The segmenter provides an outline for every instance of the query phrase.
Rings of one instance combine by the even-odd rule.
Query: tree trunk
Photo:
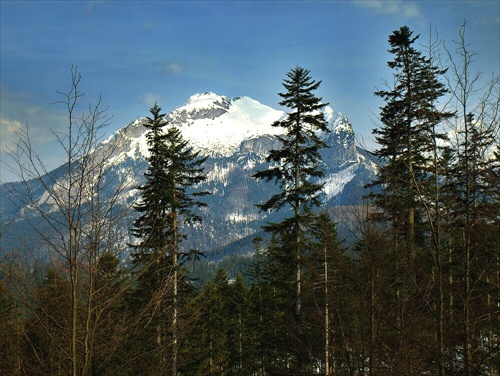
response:
[[[172,355],[171,376],[177,376],[178,347],[178,340],[177,335],[178,325],[177,321],[178,319],[178,271],[177,267],[178,261],[178,223],[177,212],[172,212],[173,218],[173,242],[172,257],[173,279],[173,303],[172,322],[171,326],[172,344]],[[175,203],[175,196],[174,201]]]
[[[325,310],[324,314],[325,316],[325,376],[331,376],[330,361],[331,357],[330,350],[330,326],[329,299],[328,282],[329,284],[328,275],[328,248],[325,242],[324,249],[324,278]]]

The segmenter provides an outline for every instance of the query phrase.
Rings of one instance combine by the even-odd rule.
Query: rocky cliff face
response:
[[[166,115],[167,122],[178,126],[191,145],[208,157],[204,166],[207,179],[197,190],[208,190],[212,194],[203,198],[209,207],[202,209],[203,225],[186,229],[188,240],[182,245],[187,249],[200,249],[215,256],[220,249],[231,250],[230,244],[258,232],[264,221],[269,220],[268,213],[260,213],[254,205],[268,199],[277,189],[273,184],[255,180],[250,176],[255,172],[266,168],[265,158],[269,150],[279,148],[279,142],[274,137],[283,130],[270,126],[273,122],[282,118],[284,113],[246,97],[230,99],[211,93],[193,95],[185,104]],[[322,151],[326,175],[323,181],[325,185],[323,198],[326,206],[355,203],[361,186],[374,174],[374,167],[357,149],[354,142],[355,135],[347,118],[328,107],[325,113],[331,132],[323,135],[329,148]],[[147,166],[145,158],[148,154],[146,142],[146,129],[143,125],[144,119],[137,119],[115,133],[95,150],[96,155],[112,152],[111,157],[107,158],[109,181],[127,182],[129,188],[123,192],[120,201],[122,207],[130,209],[138,196],[137,187],[144,182],[143,174]],[[24,209],[21,202],[10,202],[6,197],[12,189],[23,190],[23,186],[14,184],[0,186],[2,198],[1,218],[4,223]],[[126,234],[135,214],[131,209],[119,231]],[[59,168],[50,173],[52,180],[63,179],[65,168]],[[18,231],[28,227],[20,216],[14,225]],[[16,246],[15,241],[8,241],[9,248]],[[39,189],[36,194],[43,196],[43,189]],[[34,181],[29,183],[34,186],[38,183]]]

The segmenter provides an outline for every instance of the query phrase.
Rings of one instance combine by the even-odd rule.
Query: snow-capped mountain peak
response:
[[[329,129],[334,133],[346,132],[353,133],[351,125],[348,119],[341,113],[335,111],[329,106],[325,106],[324,111],[325,120],[329,123]]]
[[[255,233],[265,221],[274,220],[268,213],[259,212],[254,204],[262,202],[276,193],[277,186],[257,181],[251,177],[253,173],[267,167],[266,157],[269,150],[281,147],[274,136],[284,132],[283,128],[271,126],[275,121],[283,119],[285,112],[270,107],[248,97],[229,98],[210,92],[192,95],[184,104],[166,114],[167,127],[174,125],[180,129],[183,136],[194,149],[209,157],[203,165],[208,179],[198,187],[201,191],[206,190],[213,194],[204,198],[209,209],[203,210],[204,225],[190,228],[186,246],[208,250],[215,250]],[[374,173],[374,168],[362,158],[354,142],[354,133],[347,117],[327,106],[323,111],[331,132],[322,135],[328,147],[321,151],[325,169],[323,198],[327,207],[340,203],[348,203]],[[95,150],[96,156],[95,160],[99,160],[99,154],[106,157],[108,181],[126,182],[127,188],[119,200],[129,209],[138,196],[136,188],[144,182],[144,172],[147,167],[145,157],[149,154],[146,137],[148,130],[144,126],[146,118],[138,118],[113,134]],[[62,167],[51,172],[51,181],[58,181],[58,185],[62,184],[67,169]],[[16,213],[16,209],[3,199],[0,206],[0,214]],[[43,200],[47,195],[41,190],[38,199]],[[124,223],[122,231],[127,232],[127,225]]]
[[[284,129],[271,126],[275,121],[280,120],[285,116],[285,112],[274,109],[246,96],[230,98],[209,92],[192,95],[182,106],[178,107],[166,115],[167,125],[175,125],[180,129],[184,138],[188,140],[194,148],[200,150],[202,154],[214,157],[228,157],[238,151],[243,142],[265,136],[272,136],[283,134]],[[121,134],[130,140],[130,149],[124,152],[129,156],[145,156],[149,153],[146,141],[146,130],[142,124],[145,119],[138,119],[123,129]],[[333,134],[346,136],[354,134],[347,117],[327,106],[324,110],[325,117]]]
[[[211,92],[205,92],[203,93],[198,93],[193,95],[189,97],[185,104],[181,107],[187,110],[189,106],[193,109],[200,108],[208,108],[224,104],[222,103],[227,103],[228,100],[227,97],[218,95],[218,94]]]

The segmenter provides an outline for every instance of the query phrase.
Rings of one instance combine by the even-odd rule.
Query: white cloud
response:
[[[54,133],[64,134],[67,130],[67,113],[58,105],[50,106],[47,102],[47,108],[34,103],[34,95],[13,91],[0,84],[0,110],[1,114],[0,121],[0,161],[1,171],[0,181],[8,181],[14,179],[12,175],[13,167],[8,168],[10,159],[7,155],[9,149],[14,151],[16,149],[15,145],[19,138],[16,132],[24,132],[28,127],[30,139],[33,144],[33,151],[39,155],[46,167],[53,168],[61,164],[64,157],[64,150],[62,146],[58,144],[57,139]]]
[[[165,66],[165,69],[169,72],[173,73],[174,74],[181,74],[183,71],[184,73],[184,67],[182,64],[176,63],[170,63]]]
[[[30,95],[25,93],[15,92],[1,85],[0,89],[1,127],[1,147],[2,149],[18,137],[15,133],[28,125],[32,137],[39,143],[53,142],[54,138],[53,131],[58,132],[64,131],[67,126],[67,117],[64,112],[57,106],[45,108],[39,105],[33,103],[33,99]]]
[[[164,63],[162,67],[163,72],[167,74],[168,75],[178,75],[182,74],[184,70],[184,66],[182,64],[178,63]]]
[[[20,121],[16,120],[9,119],[2,116],[0,119],[0,147],[1,151],[5,151],[12,148],[16,140],[18,140],[18,133],[23,129],[23,125]]]
[[[420,9],[415,1],[391,0],[352,0],[352,3],[358,6],[373,9],[382,14],[388,14],[393,15],[407,19],[417,19],[421,17]]]
[[[142,103],[148,106],[153,106],[155,102],[159,101],[158,100],[158,95],[154,93],[150,92],[149,92],[140,96]]]

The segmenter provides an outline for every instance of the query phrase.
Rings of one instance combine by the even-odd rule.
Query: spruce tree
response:
[[[498,337],[498,307],[492,307],[492,296],[498,296],[498,273],[499,238],[498,223],[498,192],[500,184],[498,178],[498,161],[492,151],[495,140],[494,132],[482,122],[477,122],[471,112],[465,118],[463,128],[457,132],[456,156],[451,167],[451,178],[445,188],[453,199],[450,206],[448,231],[453,259],[458,267],[454,268],[453,283],[450,287],[456,295],[454,299],[456,311],[457,337],[462,339],[464,345],[456,344],[457,350],[464,359],[465,375],[471,375],[486,371],[486,365],[494,368],[491,354],[498,352],[498,345],[491,345],[491,337]],[[495,325],[491,323],[495,310],[497,316]]]
[[[147,140],[150,154],[147,159],[149,165],[145,175],[146,183],[140,187],[141,201],[134,207],[140,215],[133,223],[132,234],[140,240],[134,246],[136,250],[133,256],[134,263],[139,271],[137,295],[142,297],[143,303],[148,305],[155,322],[157,323],[152,341],[158,345],[159,363],[166,373],[167,349],[170,350],[169,359],[171,374],[177,374],[178,325],[179,257],[189,253],[182,250],[180,244],[186,236],[182,231],[182,225],[187,224],[200,223],[203,218],[194,210],[207,205],[198,199],[208,192],[193,192],[193,186],[205,180],[202,165],[206,159],[193,150],[183,138],[179,129],[169,124],[166,133],[163,128],[168,125],[157,103],[151,109],[152,118],[148,117],[145,125],[149,130]]]
[[[418,37],[405,25],[389,36],[390,52],[394,57],[387,65],[393,70],[394,84],[385,90],[380,90],[375,93],[387,103],[381,108],[380,119],[382,126],[373,131],[380,146],[374,153],[382,162],[376,178],[369,186],[377,189],[370,195],[376,208],[372,218],[385,224],[390,235],[390,254],[397,262],[393,277],[395,313],[393,319],[400,331],[393,334],[400,350],[405,351],[416,343],[428,343],[434,346],[436,341],[429,333],[414,333],[412,327],[416,324],[429,326],[439,313],[416,313],[422,310],[422,302],[431,306],[427,294],[434,295],[426,281],[435,277],[434,264],[439,257],[438,266],[442,257],[440,253],[441,245],[429,239],[429,234],[434,237],[437,233],[439,208],[435,207],[439,190],[441,157],[443,153],[439,146],[440,140],[446,140],[445,133],[440,131],[439,125],[454,114],[438,109],[439,99],[446,95],[447,89],[439,80],[446,71],[434,65],[431,57],[426,57],[413,46]],[[397,365],[407,372],[416,367],[429,366],[435,359],[421,351],[417,356],[406,353],[394,354],[401,359],[408,358]],[[438,367],[442,371],[443,350],[438,356]],[[432,243],[433,256],[427,253],[428,243]],[[442,327],[438,334],[438,342],[442,342]],[[412,315],[404,314],[411,309]],[[412,338],[413,344],[408,342],[408,338]]]
[[[229,326],[228,335],[229,361],[232,374],[240,374],[249,373],[252,368],[250,354],[251,340],[249,330],[249,324],[251,312],[250,310],[249,291],[242,274],[239,272],[233,282],[228,285],[229,289],[226,299],[226,303],[228,311],[227,319]]]
[[[24,324],[24,336],[23,353],[26,373],[34,375],[43,374],[54,374],[61,373],[70,374],[72,365],[66,354],[71,342],[71,334],[66,330],[65,324],[71,321],[70,310],[71,302],[69,292],[71,288],[64,271],[59,265],[50,265],[42,281],[33,293],[33,305],[32,316]]]
[[[298,329],[297,335],[293,337],[294,347],[293,351],[298,357],[305,352],[300,349],[301,343],[299,338],[301,334],[300,324],[302,284],[301,278],[303,263],[302,258],[310,240],[307,232],[315,217],[313,209],[321,204],[320,196],[322,185],[318,180],[324,176],[320,151],[327,146],[320,136],[320,132],[329,132],[322,110],[327,104],[314,94],[322,82],[317,82],[310,77],[310,71],[301,67],[297,67],[288,72],[283,83],[286,92],[278,94],[283,99],[279,104],[291,110],[283,120],[274,122],[271,126],[283,128],[285,134],[277,137],[281,145],[280,149],[271,149],[266,159],[270,166],[265,170],[259,171],[252,176],[258,180],[273,181],[281,190],[263,203],[257,205],[261,211],[278,211],[285,208],[291,211],[291,215],[276,223],[269,223],[263,228],[273,235],[276,246],[270,247],[268,253],[271,262],[275,262],[281,272],[274,275],[282,275],[285,284],[294,287],[293,310]]]
[[[380,192],[372,195],[375,205],[380,208],[384,219],[390,221],[397,237],[402,238],[409,249],[410,257],[415,258],[415,247],[422,230],[419,225],[422,221],[421,211],[418,207],[421,184],[427,177],[426,172],[428,168],[433,146],[428,140],[444,139],[445,135],[436,132],[435,126],[453,115],[447,112],[436,109],[437,100],[446,93],[445,86],[437,79],[446,72],[432,65],[429,59],[412,46],[420,36],[413,37],[413,32],[405,26],[396,31],[389,37],[390,53],[394,55],[394,60],[388,62],[388,66],[394,70],[394,86],[376,92],[387,104],[381,108],[380,120],[383,126],[373,130],[380,148],[373,153],[382,160],[383,164],[379,169],[377,177],[371,185],[381,188]]]

